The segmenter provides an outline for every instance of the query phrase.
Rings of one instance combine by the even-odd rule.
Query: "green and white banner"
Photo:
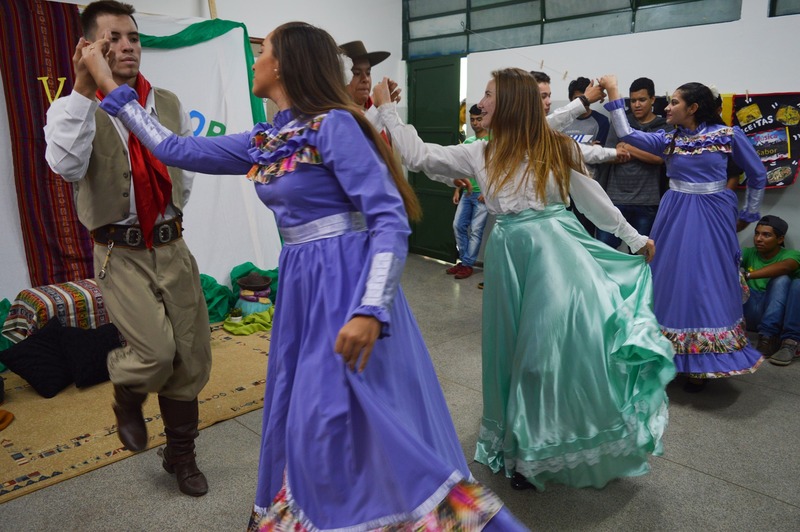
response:
[[[222,20],[183,19],[137,14],[136,18],[142,37],[143,48],[141,70],[154,86],[163,87],[177,94],[191,118],[195,136],[214,136],[251,130],[255,122],[265,120],[263,101],[251,95],[253,54],[244,24]],[[210,275],[223,284],[228,284],[231,269],[238,264],[250,262],[263,269],[276,268],[281,244],[273,215],[258,199],[253,189],[253,184],[242,176],[210,176],[198,174],[195,178],[191,196],[185,210],[185,239],[197,259],[201,272]]]

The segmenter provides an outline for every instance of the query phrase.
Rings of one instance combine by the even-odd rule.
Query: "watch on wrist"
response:
[[[580,95],[578,98],[583,104],[586,108],[589,108],[590,107],[590,103],[588,99],[585,95]]]

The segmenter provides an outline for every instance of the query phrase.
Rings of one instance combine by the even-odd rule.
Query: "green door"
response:
[[[460,57],[450,56],[408,62],[409,123],[413,124],[424,141],[444,145],[458,144],[459,108]],[[413,225],[409,245],[411,252],[453,262],[457,260],[457,255],[452,226],[456,207],[452,202],[453,188],[429,179],[423,173],[409,172],[409,182],[419,198],[423,211],[423,221]]]

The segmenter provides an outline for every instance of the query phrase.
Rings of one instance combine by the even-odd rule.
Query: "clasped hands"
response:
[[[105,31],[97,41],[91,42],[82,37],[77,44],[72,59],[75,72],[75,90],[88,97],[92,97],[98,88],[107,93],[117,85],[113,82],[112,67],[116,60],[115,52],[110,48],[110,32]]]

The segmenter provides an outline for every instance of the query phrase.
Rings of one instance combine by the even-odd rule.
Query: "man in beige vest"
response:
[[[108,368],[114,388],[114,409],[120,441],[133,452],[146,449],[149,441],[141,407],[149,393],[157,393],[168,444],[161,453],[165,470],[176,474],[180,491],[193,496],[203,496],[208,490],[206,478],[196,465],[194,441],[198,434],[198,394],[209,379],[211,360],[208,314],[196,262],[182,238],[182,208],[190,192],[192,175],[162,165],[117,120],[98,109],[97,87],[81,61],[81,49],[106,32],[110,32],[112,69],[115,81],[136,88],[143,106],[173,132],[190,135],[190,122],[174,93],[151,87],[139,70],[141,47],[132,5],[106,0],[89,4],[80,16],[84,34],[74,54],[75,82],[72,93],[55,101],[47,112],[46,139],[46,159],[52,170],[73,184],[79,219],[90,231],[94,242],[94,268],[110,317],[127,341],[124,347],[109,353]]]

